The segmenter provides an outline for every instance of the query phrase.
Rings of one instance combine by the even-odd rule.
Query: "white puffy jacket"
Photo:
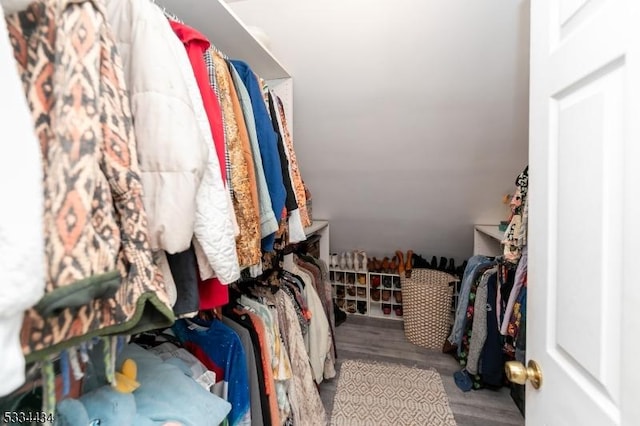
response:
[[[170,253],[184,251],[189,247],[193,235],[196,211],[196,196],[205,170],[208,152],[196,119],[193,103],[179,66],[178,56],[185,55],[184,49],[175,49],[175,36],[162,12],[148,0],[112,0],[107,3],[107,16],[122,58],[125,77],[130,96],[144,195],[144,203],[149,219],[149,232],[153,250],[163,249]]]
[[[43,295],[45,283],[44,272],[43,200],[43,179],[40,147],[35,135],[31,113],[27,105],[8,36],[3,12],[0,8],[0,61],[3,65],[0,69],[0,128],[5,139],[0,145],[0,197],[8,202],[0,210],[0,360],[0,398],[22,385],[25,379],[25,362],[20,341],[20,335],[24,311],[34,305]],[[12,12],[20,10],[21,6],[8,10]],[[15,1],[9,6],[20,6]]]
[[[177,37],[160,9],[149,0],[110,0],[107,4],[107,16],[113,31],[123,60],[125,76],[130,94],[142,176],[145,204],[150,222],[150,232],[154,249],[163,249],[170,253],[176,253],[187,249],[194,234],[203,250],[209,265],[200,264],[202,271],[210,265],[222,283],[229,283],[240,278],[232,218],[233,210],[219,170],[219,162],[215,152],[209,125],[195,77],[184,46]]]

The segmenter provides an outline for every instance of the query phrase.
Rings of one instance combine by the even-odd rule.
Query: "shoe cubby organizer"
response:
[[[361,315],[375,317],[402,320],[402,292],[399,275],[379,272],[369,272],[344,269],[330,268],[329,275],[332,287],[333,297],[340,308],[348,314]]]

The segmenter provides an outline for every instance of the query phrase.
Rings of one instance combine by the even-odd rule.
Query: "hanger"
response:
[[[226,62],[230,61],[229,57],[223,52],[215,46],[211,40],[209,40],[210,44],[210,46],[209,48],[222,57]]]
[[[157,0],[150,0],[151,2],[152,3],[162,11],[166,18],[177,22],[182,24],[185,23],[181,20],[174,14],[168,11],[167,11],[165,7],[160,5],[155,1]]]

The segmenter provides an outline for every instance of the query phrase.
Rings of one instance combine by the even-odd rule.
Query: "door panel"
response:
[[[621,246],[621,228],[622,212],[612,204],[621,197],[623,161],[622,151],[624,64],[620,62],[617,67],[609,67],[606,73],[565,93],[561,98],[555,98],[551,113],[557,116],[549,122],[558,124],[550,126],[551,155],[557,155],[555,176],[557,189],[557,242],[568,242],[556,247],[558,265],[555,284],[549,294],[556,299],[554,323],[556,332],[550,341],[555,343],[558,360],[582,372],[587,380],[618,402],[619,392],[618,384],[620,347],[619,329],[621,318],[621,258],[614,249]],[[590,195],[576,197],[576,187]]]
[[[531,13],[530,162],[529,277],[527,336],[527,356],[541,364],[544,382],[539,391],[527,386],[527,425],[598,425],[640,424],[636,418],[629,424],[638,402],[630,403],[639,375],[631,363],[629,348],[637,349],[638,320],[629,315],[629,309],[638,301],[640,284],[628,264],[640,260],[640,251],[629,252],[628,248],[639,243],[638,226],[629,225],[629,212],[640,213],[639,178],[630,168],[637,168],[640,139],[640,69],[639,65],[640,26],[630,18],[638,15],[638,0],[533,0]]]

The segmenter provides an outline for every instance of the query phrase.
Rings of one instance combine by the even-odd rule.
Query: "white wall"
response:
[[[247,0],[229,4],[246,24],[262,27],[271,39],[271,50],[294,77],[294,140],[303,175],[313,193],[314,217],[331,219],[331,251],[361,248],[379,254],[410,248],[429,257],[434,254],[463,259],[472,253],[472,223],[496,223],[507,214],[500,197],[513,189],[514,179],[527,163],[528,113],[528,0]]]

